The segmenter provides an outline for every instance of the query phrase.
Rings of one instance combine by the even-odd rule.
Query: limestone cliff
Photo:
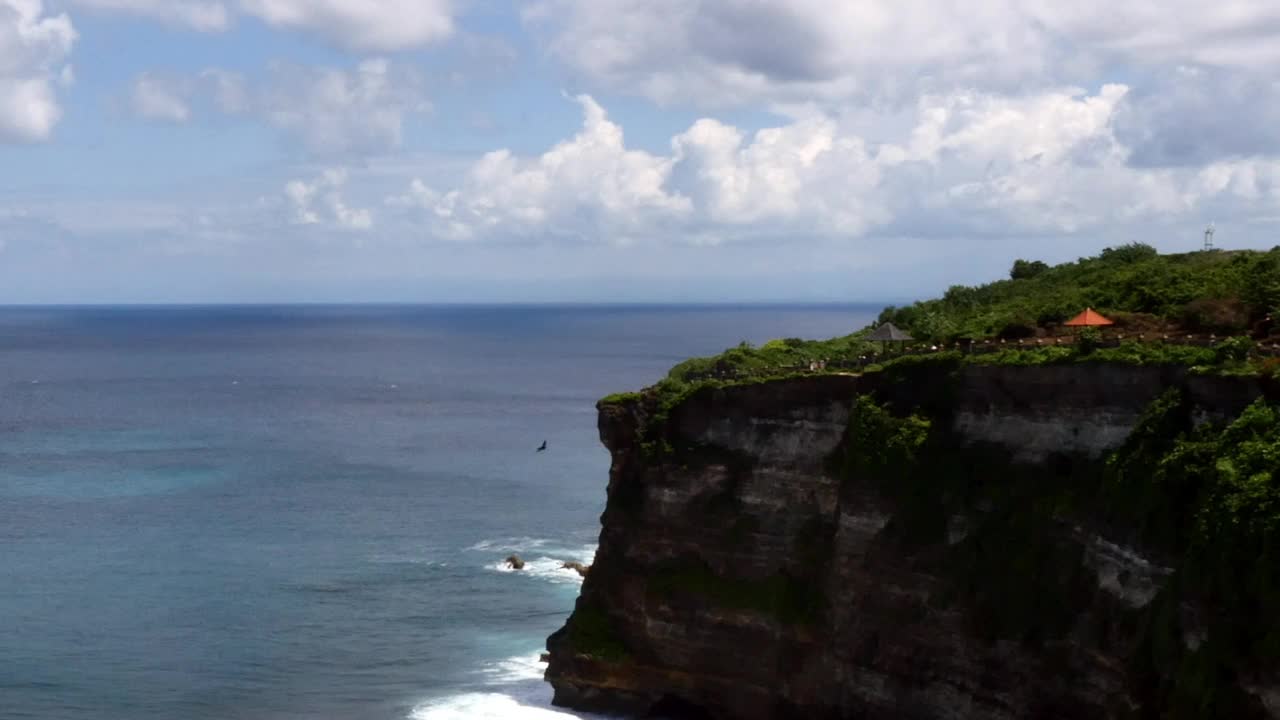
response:
[[[1255,380],[1193,376],[1178,368],[1070,365],[1054,367],[931,367],[862,376],[822,375],[698,391],[668,409],[646,396],[600,405],[599,430],[613,460],[597,556],[570,621],[547,641],[555,703],[584,710],[754,720],[781,718],[1114,718],[1180,716],[1169,669],[1149,657],[1190,657],[1205,639],[1212,608],[1164,591],[1177,571],[1177,556],[1117,511],[1099,487],[1103,457],[1127,438],[1150,404],[1170,388],[1180,388],[1194,423],[1230,419],[1264,391]],[[1264,666],[1228,678],[1241,699],[1218,700],[1213,714],[1223,717],[1280,717],[1280,681]],[[904,425],[876,440],[853,431],[860,398],[869,398]],[[911,457],[892,454],[897,438],[928,436]],[[1177,627],[1176,649],[1150,648],[1169,639],[1152,628]]]

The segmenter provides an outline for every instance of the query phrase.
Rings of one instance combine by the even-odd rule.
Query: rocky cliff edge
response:
[[[613,458],[596,560],[567,625],[550,638],[547,676],[559,705],[590,711],[752,720],[787,718],[890,718],[1010,720],[1014,718],[1280,717],[1280,676],[1264,664],[1196,668],[1215,627],[1212,603],[1169,588],[1179,580],[1178,542],[1151,541],[1154,530],[1115,509],[1126,504],[1109,494],[1107,457],[1128,439],[1154,402],[1174,391],[1191,427],[1229,421],[1266,391],[1255,379],[1194,376],[1180,367],[1073,366],[928,368],[862,376],[818,375],[696,391],[670,408],[645,395],[600,404],[599,431]]]

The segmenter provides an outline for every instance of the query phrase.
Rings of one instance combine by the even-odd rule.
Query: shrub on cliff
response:
[[[1159,253],[1154,247],[1148,244],[1137,242],[1133,242],[1113,248],[1109,247],[1103,249],[1099,255],[1100,259],[1107,262],[1122,263],[1136,263],[1156,257]]]
[[[1077,351],[1081,354],[1088,354],[1093,352],[1099,348],[1102,340],[1102,336],[1100,330],[1094,327],[1086,327],[1079,332],[1076,342]]]
[[[1014,263],[1010,271],[1010,279],[1016,280],[1033,278],[1041,274],[1049,269],[1048,265],[1041,261],[1029,261],[1018,259]]]
[[[1238,299],[1202,298],[1189,302],[1183,309],[1181,316],[1181,325],[1186,331],[1200,333],[1226,333],[1239,332],[1247,329],[1249,322],[1248,307]]]
[[[862,395],[855,400],[846,431],[844,465],[844,474],[876,479],[891,479],[915,464],[917,453],[927,438],[931,424],[928,420],[914,415],[900,418],[892,415],[887,408],[878,405],[870,395]]]
[[[848,361],[875,349],[875,345],[863,339],[865,331],[845,336],[821,341],[792,338],[770,341],[757,348],[745,342],[714,356],[689,359],[674,366],[664,380],[667,389],[708,379],[731,380],[789,373],[808,368],[810,362],[815,360]]]
[[[1108,459],[1102,502],[1112,522],[1132,529],[1144,545],[1159,548],[1179,561],[1164,593],[1152,606],[1133,662],[1165,711],[1162,717],[1236,717],[1242,702],[1235,677],[1242,668],[1280,667],[1280,532],[1280,408],[1259,399],[1226,425],[1194,424],[1187,395],[1172,390],[1153,403],[1123,446]],[[1188,603],[1207,609],[1201,642],[1189,648],[1183,640],[1186,629],[1178,609]]]

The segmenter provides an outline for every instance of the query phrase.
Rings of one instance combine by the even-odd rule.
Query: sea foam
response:
[[[574,561],[589,565],[594,561],[597,546],[593,544],[573,545],[547,539],[522,537],[481,541],[465,549],[470,551],[494,554],[493,559],[485,565],[487,569],[505,573],[522,574],[561,585],[581,585],[583,578],[577,571],[563,566],[566,561]],[[524,567],[518,572],[508,565],[505,558],[511,554],[519,555],[525,562]]]
[[[541,678],[544,667],[537,654],[512,657],[486,666],[479,673],[486,679],[483,691],[462,693],[424,702],[414,707],[409,717],[413,720],[547,720],[602,719],[607,716],[571,712],[551,706],[552,688]]]
[[[505,560],[496,562],[486,566],[492,570],[507,573],[523,574],[557,584],[572,585],[580,585],[584,578],[575,570],[563,567],[565,560],[570,558],[558,559],[544,556],[525,560],[525,564],[521,570],[515,570],[508,565]]]

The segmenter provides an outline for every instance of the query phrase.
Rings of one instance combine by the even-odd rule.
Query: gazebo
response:
[[[1114,325],[1113,321],[1098,313],[1091,308],[1086,308],[1085,310],[1073,318],[1063,324],[1068,327],[1101,327]]]
[[[883,348],[887,352],[888,344],[892,342],[901,343],[913,341],[913,337],[890,322],[887,322],[880,325],[865,338],[868,340],[882,342]]]

